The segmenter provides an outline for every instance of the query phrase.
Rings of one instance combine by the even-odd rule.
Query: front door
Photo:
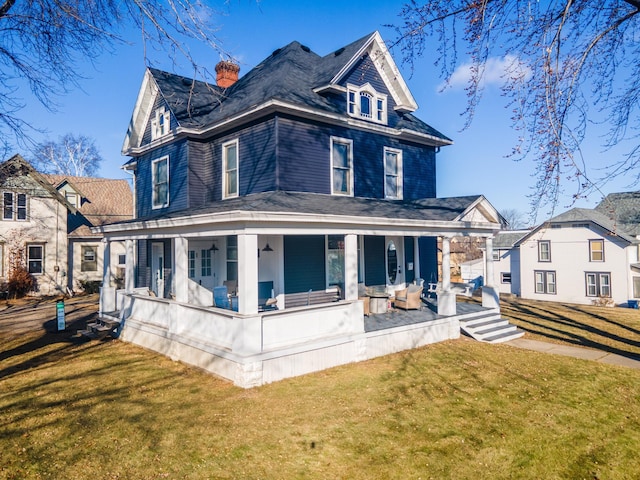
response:
[[[156,296],[162,298],[164,295],[164,243],[152,243],[152,283],[151,287]]]

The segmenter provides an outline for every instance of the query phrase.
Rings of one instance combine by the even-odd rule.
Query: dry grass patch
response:
[[[303,478],[360,479],[459,478],[632,478],[639,471],[640,431],[640,371],[463,340],[444,343],[284,381],[246,391],[197,370],[119,341],[78,343],[63,334],[0,339],[0,479],[8,479],[280,479]]]

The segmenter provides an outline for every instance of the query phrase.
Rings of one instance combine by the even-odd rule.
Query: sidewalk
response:
[[[607,364],[622,366],[638,369],[640,369],[640,360],[636,360],[622,356],[584,347],[575,347],[528,339],[522,338],[504,343],[516,347],[545,353],[549,353],[595,361]]]

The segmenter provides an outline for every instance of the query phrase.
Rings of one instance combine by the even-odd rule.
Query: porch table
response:
[[[372,293],[367,293],[370,298],[370,312],[373,314],[387,313],[388,309],[388,301],[390,297],[389,293],[381,292],[376,292]]]

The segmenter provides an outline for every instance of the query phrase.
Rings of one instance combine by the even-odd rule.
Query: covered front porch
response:
[[[197,214],[102,227],[108,253],[110,241],[124,241],[126,246],[125,288],[118,291],[109,282],[112,274],[105,268],[100,312],[119,311],[121,338],[198,366],[247,387],[460,336],[459,316],[450,277],[450,239],[457,235],[474,235],[486,238],[487,278],[492,268],[491,238],[500,227],[497,214],[483,197],[442,200],[432,199],[412,203],[270,193],[262,205],[254,198],[237,200],[245,207],[232,211],[221,207],[233,205],[228,202]],[[442,244],[442,271],[435,306],[436,316],[425,310],[418,321],[376,330],[370,317],[365,317],[363,291],[370,286],[392,298],[398,290],[437,275],[436,237]],[[498,310],[498,295],[489,284],[483,290],[483,307]],[[308,202],[305,212],[299,212],[303,202]]]

